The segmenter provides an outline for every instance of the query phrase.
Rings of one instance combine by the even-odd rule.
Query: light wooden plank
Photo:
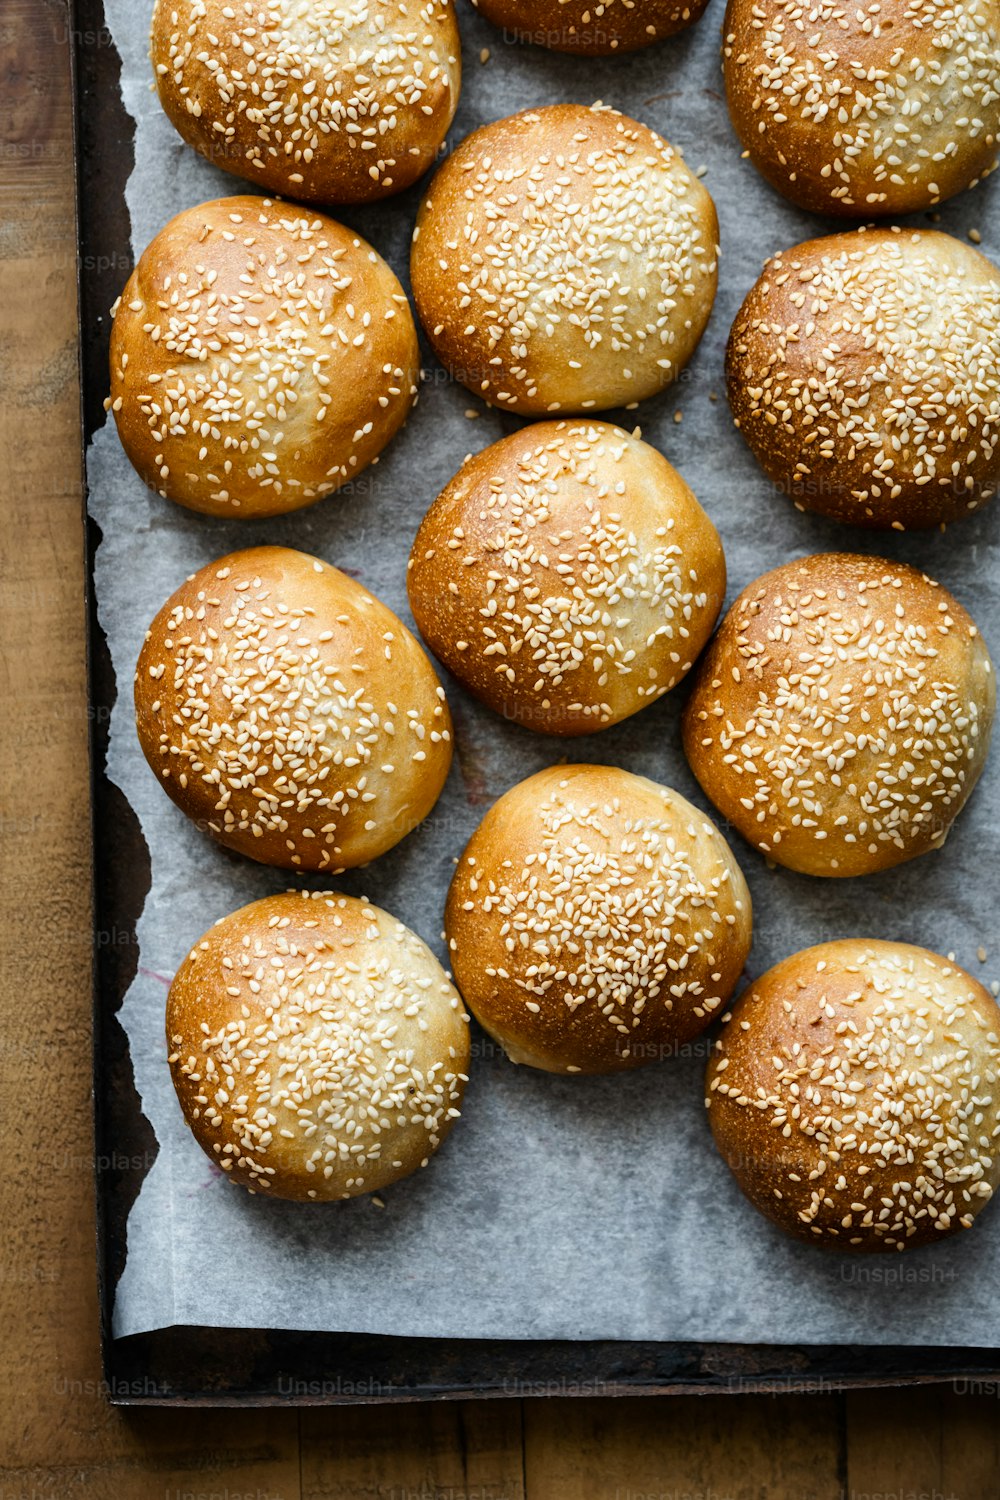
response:
[[[0,720],[0,928],[4,937],[0,987],[0,1122],[6,1166],[0,1234],[0,1494],[126,1500],[212,1491],[299,1500],[296,1413],[123,1412],[109,1407],[101,1386],[95,1253],[94,1162],[91,1119],[90,840],[77,336],[75,199],[67,8],[50,0],[3,0],[4,148],[0,155],[0,297],[4,340],[0,371],[0,484],[5,516],[0,532],[0,671],[5,705]]]

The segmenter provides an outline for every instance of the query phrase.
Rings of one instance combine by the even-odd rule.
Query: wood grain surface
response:
[[[91,1126],[88,712],[86,696],[72,121],[67,13],[59,0],[0,0],[0,350],[0,456],[3,504],[0,642],[4,691],[0,736],[3,968],[0,995],[0,1113],[6,1157],[0,1271],[0,1500],[157,1500],[354,1500],[856,1500],[995,1500],[1000,1493],[1000,1401],[996,1390],[928,1389],[867,1393],[630,1400],[555,1399],[305,1411],[132,1411],[109,1407],[100,1385]]]

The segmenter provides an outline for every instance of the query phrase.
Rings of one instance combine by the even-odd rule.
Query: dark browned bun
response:
[[[824,553],[786,564],[758,578],[737,598],[697,668],[683,718],[683,744],[692,769],[714,806],[758,849],[779,864],[813,876],[869,875],[940,847],[984,769],[995,711],[995,676],[987,647],[969,614],[945,589],[911,567],[872,556]]]
[[[479,11],[516,41],[546,47],[558,51],[594,56],[632,52],[651,45],[688,28],[701,18],[709,0],[599,0],[596,4],[589,0],[471,0]]]
[[[160,494],[198,512],[247,519],[277,515],[307,506],[356,477],[375,458],[402,425],[416,396],[420,362],[415,327],[403,289],[387,263],[358,235],[327,217],[299,206],[246,196],[211,201],[179,213],[147,246],[115,307],[110,350],[111,392],[108,400],[124,449],[143,480]]]
[[[706,1073],[706,1103],[715,1142],[748,1199],[783,1231],[807,1243],[841,1251],[897,1251],[929,1244],[971,1226],[1000,1181],[1000,1010],[991,995],[956,964],[917,946],[858,939],[831,942],[804,950],[778,964],[749,987],[727,1014]]]
[[[454,977],[469,1008],[514,1062],[557,1073],[613,1073],[669,1058],[707,1027],[735,989],[751,946],[751,898],[736,860],[715,825],[675,791],[611,766],[553,766],[512,787],[488,812],[458,862],[446,903],[445,930]]]
[[[451,0],[296,0],[156,0],[151,28],[151,57],[159,98],[169,119],[185,141],[218,166],[271,192],[319,204],[346,204],[379,199],[408,187],[432,164],[451,123],[458,102],[461,74],[460,42]]]
[[[905,214],[927,209],[976,182],[996,166],[1000,133],[1000,3],[996,0],[881,0],[853,8],[828,0],[729,0],[724,26],[724,74],[731,120],[752,162],[778,191],[809,211],[859,218]]]
[[[197,825],[227,847],[263,863],[296,869],[333,872],[367,863],[395,845],[427,815],[443,788],[452,756],[451,720],[443,691],[419,642],[390,610],[352,578],[314,557],[287,548],[261,547],[230,554],[194,573],[166,602],[149,627],[135,673],[136,728],[144,754],[166,793]]]
[[[870,229],[813,239],[771,258],[737,314],[728,342],[725,377],[735,422],[765,473],[802,508],[860,526],[903,530],[946,523],[975,511],[991,498],[1000,484],[1000,272],[983,254],[945,234],[928,230]]]
[[[726,593],[725,559],[716,529],[681,477],[657,450],[619,428],[591,419],[530,424],[468,459],[426,514],[411,551],[408,581],[411,608],[422,635],[437,657],[475,694],[496,711],[538,731],[572,736],[612,725],[660,698],[681,680],[708,639]]]
[[[718,226],[713,201],[674,149],[651,129],[606,107],[563,104],[527,111],[488,125],[469,135],[438,169],[419,211],[411,254],[411,278],[417,310],[436,353],[455,378],[494,405],[529,416],[599,410],[644,399],[670,384],[690,358],[707,323],[716,291]]]
[[[458,1118],[470,1057],[468,1016],[459,996],[426,945],[397,919],[364,900],[326,892],[293,892],[253,902],[219,921],[196,943],[174,977],[167,1000],[166,1033],[171,1072],[183,1114],[203,1151],[237,1184],[275,1198],[327,1201],[373,1192],[426,1165]]]

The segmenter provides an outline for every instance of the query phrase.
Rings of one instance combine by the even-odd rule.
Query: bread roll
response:
[[[151,55],[159,98],[169,119],[186,142],[217,165],[269,191],[320,204],[365,202],[398,192],[416,180],[434,160],[452,120],[458,102],[461,71],[459,37],[451,0],[384,0],[318,5],[309,0],[157,0],[152,19]]]
[[[444,786],[452,755],[451,720],[443,692],[420,645],[395,615],[354,580],[318,559],[286,548],[262,547],[230,554],[194,573],[168,600],[149,627],[134,678],[137,731],[144,754],[168,795],[200,827],[226,846],[263,863],[294,869],[334,872],[367,863],[394,846],[428,814]]]
[[[146,248],[113,311],[110,406],[126,453],[146,483],[163,496],[202,513],[250,519],[301,509],[355,478],[380,452],[404,421],[418,389],[419,357],[415,329],[405,295],[390,267],[356,233],[309,209],[250,196],[203,203],[176,216]]]
[[[477,9],[496,25],[504,28],[505,38],[543,46],[558,51],[594,56],[631,52],[646,47],[686,29],[700,19],[709,0],[600,0],[596,4],[589,0],[471,0]]]
[[[460,858],[446,901],[445,932],[456,983],[480,1023],[503,1047],[512,1061],[555,1073],[613,1073],[672,1056],[707,1026],[735,988],[751,945],[751,901],[743,876],[724,839],[704,815],[674,791],[611,766],[561,765],[540,772],[511,789],[488,812]]]
[[[375,1191],[426,1165],[458,1117],[470,1056],[468,1017],[459,996],[425,944],[398,920],[364,900],[333,893],[297,891],[257,901],[220,920],[197,942],[173,979],[167,1002],[166,1031],[171,1073],[183,1113],[201,1148],[235,1183],[274,1198],[329,1201]]]
[[[726,578],[723,552],[716,529],[678,473],[656,450],[615,426],[590,420],[532,423],[470,458],[429,509],[411,551],[408,579],[410,603],[417,625],[430,648],[467,688],[496,711],[540,732],[582,734],[617,723],[663,695],[683,677],[706,642],[724,599]]]
[[[729,0],[724,27],[724,74],[730,113],[735,129],[755,166],[779,192],[812,212],[862,218],[922,211],[971,185],[996,165],[1000,132],[1000,3],[996,0],[887,0],[855,8],[823,0]]]
[[[725,1018],[706,1077],[706,1103],[716,1144],[751,1203],[787,1233],[810,1244],[843,1251],[898,1251],[927,1244],[971,1226],[1000,1181],[1000,1009],[987,991],[954,963],[909,944],[854,939],[826,943],[788,957],[749,987]]]
[[[494,405],[529,416],[597,410],[641,400],[664,388],[686,364],[701,337],[715,297],[718,226],[712,199],[670,145],[648,128],[605,107],[564,104],[528,111],[486,126],[467,137],[436,173],[418,214],[411,257],[411,277],[416,307],[436,353],[455,378]]]
[[[862,526],[903,530],[948,522],[977,510],[1000,485],[1000,272],[979,252],[942,233],[925,230],[865,230],[812,240],[772,257],[744,302],[732,328],[727,351],[727,385],[735,421],[765,473],[802,508]]]
[[[692,769],[712,802],[749,842],[777,863],[810,875],[851,876],[875,873],[941,846],[985,766],[995,710],[995,677],[987,647],[969,614],[946,590],[911,567],[878,557],[825,553],[786,564],[756,579],[736,600],[699,665],[683,718],[683,743]]]

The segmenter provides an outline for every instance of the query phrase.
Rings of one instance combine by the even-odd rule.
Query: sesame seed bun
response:
[[[167,794],[196,824],[226,846],[265,864],[330,872],[365,864],[394,846],[426,816],[442,791],[452,756],[451,720],[444,694],[418,641],[392,612],[352,578],[316,558],[282,547],[260,547],[230,554],[194,573],[168,600],[149,627],[135,673],[136,728],[144,754]]]
[[[456,112],[461,80],[460,44],[452,0],[295,0],[157,0],[152,19],[151,56],[159,97],[168,118],[185,141],[218,166],[269,191],[320,204],[358,203],[384,197],[410,186],[432,163]]]
[[[185,1119],[203,1150],[236,1183],[274,1198],[331,1201],[377,1190],[426,1165],[458,1118],[470,1056],[468,1017],[458,994],[425,944],[398,920],[364,900],[323,892],[293,892],[253,902],[218,922],[196,943],[174,978],[167,1001],[166,1032],[171,1074]]]
[[[776,965],[743,994],[725,1020],[707,1071],[706,1102],[716,1144],[750,1202],[785,1232],[808,1243],[843,1251],[896,1251],[928,1244],[970,1226],[1000,1182],[1000,1009],[986,990],[955,964],[919,947],[893,942],[842,940],[807,949]]]
[[[693,353],[708,320],[716,290],[718,226],[713,201],[671,146],[647,127],[604,107],[562,104],[528,111],[486,126],[467,137],[436,173],[418,214],[411,256],[411,277],[416,307],[436,353],[455,378],[494,405],[526,415],[589,411],[621,405],[653,395],[674,379]]]
[[[202,513],[248,519],[277,515],[307,506],[356,476],[374,459],[403,423],[416,394],[420,363],[415,329],[404,291],[387,263],[357,234],[310,209],[248,196],[216,200],[186,210],[171,220],[144,251],[115,308],[110,351],[111,391],[109,402],[125,452],[146,483],[165,497]]]
[[[692,770],[716,807],[750,843],[777,863],[806,874],[841,877],[875,873],[940,847],[983,771],[995,712],[995,677],[987,647],[969,614],[946,590],[911,567],[881,558],[846,554],[821,554],[786,564],[756,579],[736,600],[698,666],[683,718],[683,742]]]
[[[977,250],[937,231],[868,229],[809,241],[771,258],[741,307],[729,337],[726,366],[729,399],[737,425],[765,473],[803,509],[865,527],[904,529],[933,526],[970,514],[991,498],[1000,483],[1000,271]]]
[[[445,930],[454,977],[470,1009],[513,1061],[554,1073],[613,1073],[672,1056],[707,1026],[736,986],[751,946],[751,900],[743,876],[726,842],[707,818],[675,791],[613,767],[579,764],[546,769],[509,790],[486,815],[459,861],[446,901]]]
[[[588,420],[532,423],[470,458],[429,509],[410,555],[408,583],[411,608],[422,635],[435,654],[474,694],[499,713],[538,731],[567,735],[585,733],[617,723],[662,696],[684,676],[711,633],[725,595],[726,575],[722,546],[715,528],[681,477],[658,451],[615,426]]]
[[[724,75],[729,108],[735,129],[755,166],[780,193],[810,211],[858,218],[909,213],[929,208],[974,183],[996,166],[1000,133],[1000,4],[995,0],[881,0],[852,8],[825,0],[729,0],[724,26]]]
[[[607,0],[596,4],[591,0],[471,0],[478,10],[517,41],[539,45],[558,51],[594,56],[631,52],[651,45],[698,22],[709,0]]]

